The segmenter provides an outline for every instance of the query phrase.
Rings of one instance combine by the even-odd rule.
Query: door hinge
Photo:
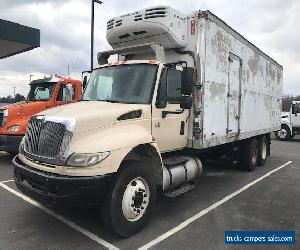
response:
[[[227,134],[233,131],[232,129],[228,129],[227,127],[226,132]]]

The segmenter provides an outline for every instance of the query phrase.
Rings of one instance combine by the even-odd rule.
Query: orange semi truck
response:
[[[30,117],[44,110],[57,106],[79,101],[82,94],[82,81],[58,76],[52,77],[35,80],[30,83],[30,90],[26,101],[0,107],[0,151],[5,151],[11,154],[17,153],[18,151],[19,144],[23,137]]]

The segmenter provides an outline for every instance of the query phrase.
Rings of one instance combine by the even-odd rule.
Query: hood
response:
[[[75,134],[81,133],[95,129],[113,125],[119,122],[123,122],[128,119],[121,115],[127,114],[136,111],[141,112],[140,116],[136,119],[141,119],[150,118],[150,113],[148,118],[147,115],[150,112],[143,112],[149,109],[149,105],[139,104],[132,104],[114,103],[99,101],[83,101],[66,105],[46,110],[38,115],[45,115],[59,118],[70,119],[76,119],[76,125]]]
[[[44,102],[38,101],[34,102],[30,102],[22,101],[24,102],[20,102],[12,104],[7,105],[0,107],[0,109],[7,109],[9,113],[8,114],[9,121],[10,120],[17,118],[24,118],[29,117],[37,113],[42,111],[42,110],[46,109],[46,103]]]
[[[288,112],[282,112],[281,119],[281,124],[288,124],[290,120],[290,113]]]

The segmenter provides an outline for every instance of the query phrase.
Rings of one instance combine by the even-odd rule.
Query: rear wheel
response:
[[[263,166],[265,164],[267,157],[267,141],[266,136],[262,136],[258,141],[258,161],[257,165],[259,166]]]
[[[257,165],[258,161],[258,157],[259,151],[258,142],[256,138],[251,138],[245,142],[242,151],[242,166],[245,170],[250,171],[254,171]]]
[[[118,175],[114,185],[112,187],[106,198],[102,211],[103,220],[107,227],[113,232],[123,237],[128,237],[140,231],[145,225],[149,218],[151,211],[156,199],[156,184],[154,179],[154,175],[151,170],[151,166],[147,166],[146,162],[127,162]]]

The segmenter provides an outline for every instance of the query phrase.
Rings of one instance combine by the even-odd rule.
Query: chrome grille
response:
[[[67,148],[61,148],[65,135],[67,135],[66,130],[66,125],[50,121],[46,121],[43,119],[39,119],[35,117],[30,120],[30,121],[26,131],[24,146],[25,151],[32,156],[36,156],[50,159],[54,159]],[[66,143],[63,143],[64,147],[66,147]]]

